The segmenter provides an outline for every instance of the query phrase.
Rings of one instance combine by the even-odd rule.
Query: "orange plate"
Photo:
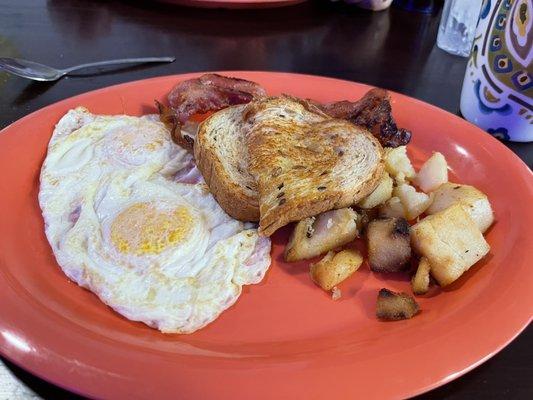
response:
[[[531,320],[533,307],[531,263],[533,228],[533,181],[531,172],[513,153],[486,133],[455,116],[430,105],[399,94],[392,94],[394,114],[401,126],[411,129],[415,135],[408,150],[417,167],[435,150],[446,155],[454,181],[471,184],[488,194],[498,220],[486,236],[492,248],[490,254],[450,288],[419,299],[422,312],[411,321],[381,322],[374,317],[375,298],[380,287],[410,292],[408,279],[370,273],[366,265],[340,287],[344,297],[336,302],[310,282],[306,263],[285,264],[281,254],[289,232],[285,228],[273,236],[273,265],[262,283],[245,287],[239,301],[211,325],[191,335],[164,335],[139,323],[131,322],[113,312],[89,292],[68,281],[58,267],[43,232],[43,223],[37,200],[39,172],[54,125],[66,111],[82,104],[95,114],[141,114],[155,112],[153,99],[162,100],[176,82],[199,75],[192,74],[151,79],[101,89],[56,103],[15,122],[0,133],[0,350],[4,356],[35,374],[69,390],[96,398],[145,398],[232,399],[309,398],[317,399],[394,398],[413,396],[450,381],[484,361],[508,344]],[[266,72],[227,72],[227,74],[259,82],[272,94],[284,93],[324,101],[359,98],[370,88],[362,84],[313,76]]]

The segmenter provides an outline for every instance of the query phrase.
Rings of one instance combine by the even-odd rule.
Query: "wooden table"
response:
[[[196,71],[223,70],[261,70],[288,71],[329,76],[362,82],[394,90],[428,102],[457,114],[466,59],[448,55],[435,46],[439,15],[423,15],[393,8],[385,12],[373,13],[323,0],[274,10],[237,11],[189,9],[146,1],[99,2],[84,0],[0,0],[0,55],[26,58],[54,66],[61,67],[102,59],[161,55],[178,57],[173,64],[129,67],[111,71],[98,71],[66,78],[54,83],[37,83],[0,73],[0,128],[33,111],[67,97],[113,84],[162,75]],[[533,398],[533,329],[529,328],[508,347],[481,366],[455,381],[420,397],[426,399],[520,399]],[[34,398],[59,399],[77,397],[26,373],[4,359],[0,366],[0,399],[30,399]],[[529,166],[533,166],[533,144],[507,143]]]

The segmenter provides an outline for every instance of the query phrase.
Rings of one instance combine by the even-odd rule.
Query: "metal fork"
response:
[[[91,67],[132,63],[153,63],[172,62],[176,59],[173,57],[149,57],[145,58],[135,58],[112,60],[88,63],[75,66],[63,69],[58,69],[38,63],[26,60],[14,58],[0,58],[0,69],[4,70],[10,73],[29,79],[40,81],[53,81],[57,80],[71,72],[81,69]]]

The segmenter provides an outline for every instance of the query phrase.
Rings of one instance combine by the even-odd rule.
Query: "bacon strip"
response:
[[[255,99],[266,96],[265,90],[257,83],[241,79],[223,76],[216,74],[205,74],[200,77],[180,82],[173,89],[168,96],[170,107],[157,102],[161,121],[169,128],[174,142],[191,152],[194,144],[194,138],[186,133],[182,132],[182,126],[192,115],[216,111],[232,105],[247,103]],[[334,118],[346,119],[357,125],[365,127],[377,138],[383,146],[396,147],[409,143],[411,136],[411,132],[397,127],[391,112],[390,96],[386,90],[375,88],[366,93],[361,99],[355,102],[341,101],[322,105],[311,100],[309,102]]]
[[[361,99],[355,102],[345,101],[336,102],[323,105],[322,108],[327,114],[335,118],[347,119],[357,125],[367,128],[380,142],[383,146],[392,147],[397,147],[409,143],[412,133],[404,129],[398,128],[392,116],[391,110],[390,97],[386,90],[375,88],[366,93]]]
[[[241,79],[222,76],[217,74],[205,74],[198,78],[185,81],[178,83],[170,93],[168,97],[171,106],[176,112],[182,124],[191,116],[198,113],[204,113],[221,109],[232,105],[248,103],[255,98],[259,97],[266,96],[265,90],[260,86],[257,83]]]
[[[170,107],[165,106],[157,102],[162,122],[170,129],[173,140],[179,145],[191,151],[195,139],[181,133],[181,127],[191,116],[219,110],[232,105],[248,103],[256,98],[266,96],[266,91],[257,83],[241,79],[223,76],[216,74],[206,74],[197,78],[179,82],[168,95]]]

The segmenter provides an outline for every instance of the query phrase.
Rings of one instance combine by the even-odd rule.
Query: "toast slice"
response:
[[[373,191],[382,175],[384,168],[382,160],[383,150],[378,140],[368,131],[345,120],[331,118],[314,106],[302,100],[285,96],[260,99],[248,104],[244,113],[246,142],[249,156],[248,161],[249,169],[257,184],[260,215],[260,232],[268,237],[279,228],[293,221],[297,221],[333,209],[343,208],[353,205]]]
[[[194,154],[197,165],[216,200],[227,213],[234,218],[244,221],[259,221],[259,209],[257,187],[254,177],[249,172],[249,160],[247,148],[245,143],[243,114],[246,105],[238,105],[229,107],[217,112],[200,124],[194,147]]]

